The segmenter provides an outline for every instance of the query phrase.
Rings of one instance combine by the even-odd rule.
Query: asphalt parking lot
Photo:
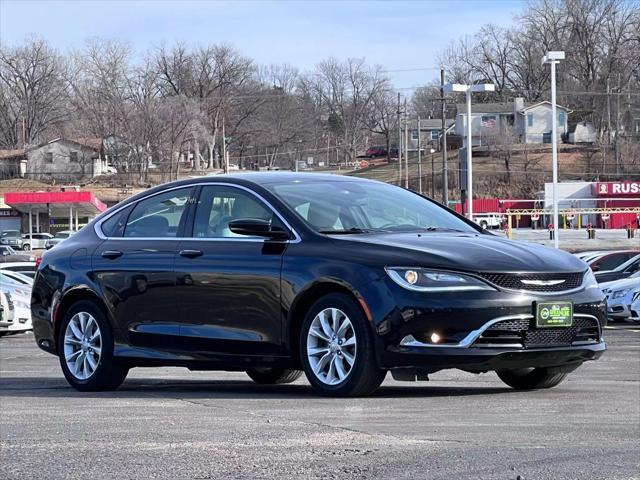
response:
[[[191,373],[184,369],[135,369],[117,393],[81,394],[67,387],[55,358],[37,349],[30,333],[0,338],[0,478],[120,478],[202,479],[225,478],[305,478],[554,479],[640,479],[640,327],[620,326],[607,330],[608,351],[600,361],[586,364],[553,390],[519,393],[504,387],[494,374],[474,375],[453,371],[436,373],[428,383],[397,383],[389,375],[382,388],[372,397],[347,399],[317,398],[304,379],[286,386],[256,386],[242,373],[208,372]]]

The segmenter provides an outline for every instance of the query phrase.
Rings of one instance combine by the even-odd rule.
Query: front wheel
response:
[[[499,370],[495,372],[501,380],[509,386],[517,390],[530,390],[550,388],[554,387],[561,383],[566,377],[568,373],[557,373],[551,372],[546,368],[523,368],[525,369],[503,370]]]
[[[300,341],[300,355],[303,368],[309,382],[319,393],[336,396],[354,396],[367,395],[378,389],[387,373],[376,365],[372,335],[362,310],[352,298],[344,294],[334,293],[320,298],[309,310],[303,323]]]
[[[255,383],[264,385],[277,384],[284,384],[291,383],[298,379],[302,375],[302,371],[298,370],[287,369],[266,367],[260,368],[247,369],[246,373]]]
[[[104,391],[117,389],[125,379],[129,368],[118,362],[113,356],[114,342],[110,324],[100,309],[93,301],[79,301],[71,307],[64,317],[58,338],[58,352],[61,366],[66,379],[73,388],[80,391]]]
[[[30,244],[23,244],[22,249],[24,251],[30,251],[31,249],[31,248]]]

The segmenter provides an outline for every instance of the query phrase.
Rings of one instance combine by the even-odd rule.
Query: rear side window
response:
[[[127,218],[131,210],[131,207],[128,207],[113,215],[102,223],[101,228],[103,234],[107,237],[120,237],[123,235],[126,224]]]
[[[193,188],[189,187],[165,192],[140,201],[134,207],[126,223],[124,230],[124,237],[147,238],[167,238],[176,237],[183,217],[186,213]]]

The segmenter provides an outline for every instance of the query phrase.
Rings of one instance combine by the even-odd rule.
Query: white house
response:
[[[472,116],[471,120],[472,132],[472,144],[476,146],[489,144],[498,136],[505,137],[509,131],[513,134],[515,143],[550,143],[552,126],[551,104],[547,101],[526,104],[522,98],[516,98],[513,102],[495,103],[480,103],[472,104]],[[557,134],[559,139],[567,133],[569,109],[563,106],[557,105]],[[458,104],[455,129],[456,133],[464,138],[466,134],[466,104]]]
[[[442,119],[420,119],[420,132],[418,132],[417,120],[408,121],[409,139],[408,146],[410,150],[416,150],[418,147],[418,135],[420,135],[420,142],[421,148],[433,148],[438,149],[439,144],[442,131]],[[452,131],[454,124],[454,120],[448,118],[445,123],[448,134]]]

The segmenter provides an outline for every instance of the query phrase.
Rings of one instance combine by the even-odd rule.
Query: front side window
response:
[[[231,232],[229,225],[231,221],[241,219],[259,219],[269,221],[274,225],[283,227],[282,223],[270,208],[265,205],[256,197],[250,193],[234,187],[209,185],[202,188],[195,212],[193,236],[197,238],[249,238],[245,235],[239,235]]]
[[[365,231],[426,231],[443,229],[478,233],[475,229],[463,220],[446,210],[418,195],[398,187],[378,182],[350,181],[296,181],[267,185],[267,187],[317,231],[324,233],[359,233]]]
[[[124,237],[147,238],[167,238],[176,237],[191,196],[192,187],[168,191],[139,201],[133,209],[127,221],[124,231]]]

